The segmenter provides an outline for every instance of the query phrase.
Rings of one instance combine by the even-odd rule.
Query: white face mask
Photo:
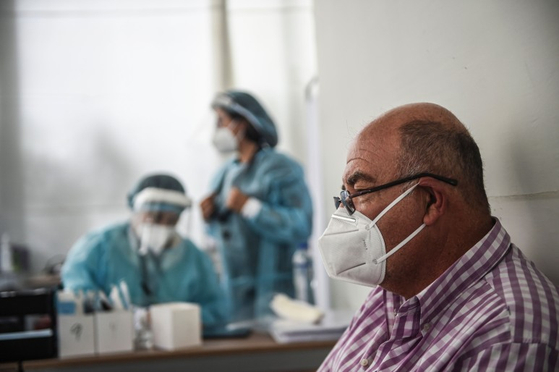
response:
[[[328,275],[332,278],[368,286],[374,286],[380,284],[385,279],[386,263],[387,258],[395,253],[420,232],[426,226],[423,224],[395,247],[387,255],[384,239],[377,225],[378,220],[413,190],[417,184],[404,192],[389,205],[372,221],[368,217],[357,211],[351,216],[344,207],[339,207],[332,216],[330,223],[318,242],[320,250]]]
[[[229,128],[225,127],[217,128],[214,134],[212,142],[216,149],[222,153],[228,153],[233,152],[238,150],[239,143],[236,137]]]
[[[154,254],[159,255],[173,236],[175,233],[175,227],[150,223],[143,223],[138,228],[140,239],[140,254],[145,255],[150,249]]]

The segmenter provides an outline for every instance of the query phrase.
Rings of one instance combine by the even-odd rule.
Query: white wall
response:
[[[311,0],[228,0],[228,6],[233,82],[235,86],[250,87],[263,102],[273,118],[279,126],[280,142],[277,148],[292,155],[301,162],[305,163],[307,156],[306,147],[305,87],[317,73],[313,10]]]
[[[209,180],[221,160],[210,144],[214,123],[209,104],[217,89],[223,88],[222,76],[216,68],[222,55],[216,45],[216,23],[223,8],[221,0],[7,0],[0,3],[0,233],[8,231],[14,241],[27,244],[32,250],[33,271],[41,269],[50,257],[64,255],[77,238],[90,229],[127,218],[129,213],[125,203],[125,194],[142,175],[155,171],[171,172],[181,179],[196,202],[205,196]],[[304,85],[316,73],[311,2],[277,1],[256,2],[237,0],[229,2],[233,72],[234,86],[252,91],[261,98],[277,120],[282,148],[304,161],[305,153],[297,134],[304,122],[303,97]],[[193,238],[200,244],[204,243],[204,233],[197,205],[193,211]],[[299,92],[296,98],[288,92]]]
[[[485,179],[493,214],[500,218],[516,243],[555,283],[559,284],[559,142],[559,3],[553,0],[504,0],[453,2],[441,0],[419,1],[317,0],[315,4],[319,72],[321,89],[321,116],[324,170],[325,204],[331,204],[331,196],[339,193],[348,143],[361,128],[382,112],[404,103],[423,101],[435,102],[449,108],[466,124],[480,147],[485,166]],[[368,288],[338,283],[333,283],[334,306],[356,308],[368,292]]]

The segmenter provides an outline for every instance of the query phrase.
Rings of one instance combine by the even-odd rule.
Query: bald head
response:
[[[428,172],[458,180],[460,193],[477,209],[489,212],[489,206],[483,183],[483,169],[482,162],[478,147],[466,128],[450,111],[438,105],[431,103],[413,103],[395,108],[383,114],[363,129],[358,138],[365,147],[368,143],[385,146],[393,153],[394,162],[392,166],[396,177],[406,177],[417,173]]]
[[[449,130],[461,131],[467,133],[468,131],[460,121],[450,111],[443,107],[432,103],[412,103],[397,107],[384,113],[364,128],[361,134],[366,135],[368,131],[384,130],[395,133],[399,128],[406,124],[413,122],[435,122],[440,124],[440,126]]]

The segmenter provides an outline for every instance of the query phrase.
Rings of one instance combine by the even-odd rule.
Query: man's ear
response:
[[[445,188],[440,181],[428,178],[425,178],[420,181],[419,186],[427,193],[425,214],[423,218],[423,221],[427,226],[435,224],[438,219],[445,214],[448,204],[448,195]]]

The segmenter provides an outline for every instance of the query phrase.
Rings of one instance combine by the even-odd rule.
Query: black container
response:
[[[37,289],[33,290],[0,292],[0,362],[14,362],[37,359],[44,359],[58,357],[58,345],[56,333],[56,316],[55,289]]]

